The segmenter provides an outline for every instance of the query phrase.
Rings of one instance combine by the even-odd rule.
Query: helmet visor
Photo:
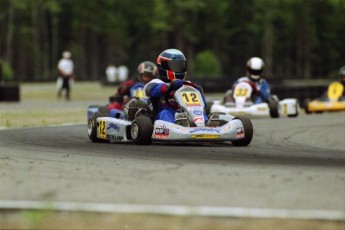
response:
[[[260,76],[262,74],[263,70],[261,69],[259,70],[249,69],[249,71],[251,75],[255,75]]]
[[[170,60],[168,61],[163,61],[161,64],[164,69],[179,73],[186,72],[187,69],[186,62],[185,60]]]

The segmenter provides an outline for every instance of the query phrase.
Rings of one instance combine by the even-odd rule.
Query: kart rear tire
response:
[[[250,144],[252,140],[253,136],[253,126],[249,118],[245,117],[237,117],[233,120],[237,119],[241,121],[243,125],[245,134],[245,138],[244,139],[231,141],[234,146],[246,146]]]
[[[273,118],[279,118],[279,101],[272,99],[270,99],[268,103],[270,115]]]
[[[139,116],[134,119],[134,120],[130,128],[130,132],[131,138],[135,144],[142,145],[148,145],[152,143],[152,139],[151,138],[153,130],[153,125],[152,121],[149,117],[145,116]]]
[[[88,123],[88,133],[89,139],[93,142],[103,143],[107,143],[111,141],[107,140],[101,139],[97,137],[97,118],[99,117],[103,117],[107,116],[107,114],[95,112],[89,120]]]

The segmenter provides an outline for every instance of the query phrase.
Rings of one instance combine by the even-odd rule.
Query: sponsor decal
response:
[[[228,124],[230,125],[226,125],[223,129],[225,131],[233,129],[235,126],[234,124]]]
[[[212,134],[196,134],[191,136],[193,137],[191,138],[196,138],[196,139],[200,138],[211,139],[215,139],[220,137],[220,135]]]
[[[267,107],[257,107],[257,110],[260,111],[266,111],[267,109]]]
[[[123,136],[109,135],[107,135],[107,138],[108,140],[121,141],[123,140]]]
[[[236,129],[236,137],[239,138],[243,138],[244,136],[244,129],[241,127],[240,127]]]
[[[202,115],[202,111],[200,110],[193,110],[193,114],[197,116],[201,116]]]
[[[154,133],[154,137],[156,138],[160,138],[164,139],[168,138],[169,134],[169,129],[168,129],[163,125],[162,127],[158,128],[155,129]]]
[[[203,122],[204,122],[204,118],[202,117],[197,117],[193,119],[194,123]]]
[[[112,123],[111,122],[107,128],[107,130],[113,129],[119,132],[120,131],[120,127],[116,124]]]
[[[171,126],[172,129],[176,129],[180,130],[184,132],[188,131],[187,130],[185,127],[173,124]]]
[[[215,132],[219,133],[219,130],[214,128],[206,127],[198,127],[196,128],[195,128],[191,130],[190,129],[190,133],[193,133],[201,131],[210,132]]]

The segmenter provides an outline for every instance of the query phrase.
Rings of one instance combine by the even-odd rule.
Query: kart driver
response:
[[[175,122],[175,114],[178,110],[177,105],[173,98],[174,91],[178,90],[183,85],[187,72],[187,63],[186,59],[184,55],[180,50],[174,49],[167,49],[160,54],[157,59],[158,73],[159,77],[150,81],[150,82],[145,85],[144,90],[146,96],[150,98],[155,112],[155,116],[154,120],[162,120],[173,123]],[[202,90],[200,86],[196,86],[200,92],[206,106],[206,101],[203,95]],[[166,103],[165,98],[168,92],[172,100],[168,99],[170,103]],[[204,114],[205,123],[208,119],[205,113]]]
[[[130,92],[131,88],[137,84],[137,83],[141,83],[145,84],[147,83],[158,76],[158,72],[157,67],[153,62],[149,61],[145,61],[141,63],[140,63],[137,68],[137,75],[135,79],[129,80],[122,83],[119,87],[115,95],[109,97],[109,103],[107,107],[109,112],[112,108],[113,109],[123,110],[125,105],[131,97]]]
[[[340,82],[344,87],[345,90],[345,66],[344,66],[340,68],[339,72],[340,76],[340,80],[339,80]],[[342,97],[345,97],[345,91],[344,89]]]
[[[330,99],[329,97],[335,98],[340,101],[344,101],[345,99],[345,66],[344,66],[339,69],[339,81],[331,83],[328,87],[328,89],[325,93],[325,97],[328,99],[326,100]]]
[[[225,95],[224,100],[224,102],[233,101],[233,93],[235,86],[239,83],[244,81],[248,83],[252,86],[253,90],[253,94],[252,97],[253,101],[255,104],[264,102],[268,102],[270,97],[270,86],[266,79],[262,78],[264,67],[264,63],[262,59],[258,57],[252,57],[247,61],[246,68],[246,76],[240,78],[233,84],[232,89],[228,90]]]

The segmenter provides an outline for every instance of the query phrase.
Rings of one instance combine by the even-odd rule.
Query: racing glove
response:
[[[182,81],[184,80],[176,79],[172,81],[171,80],[169,87],[170,90],[176,90],[180,88],[180,86],[181,88],[184,82]]]

